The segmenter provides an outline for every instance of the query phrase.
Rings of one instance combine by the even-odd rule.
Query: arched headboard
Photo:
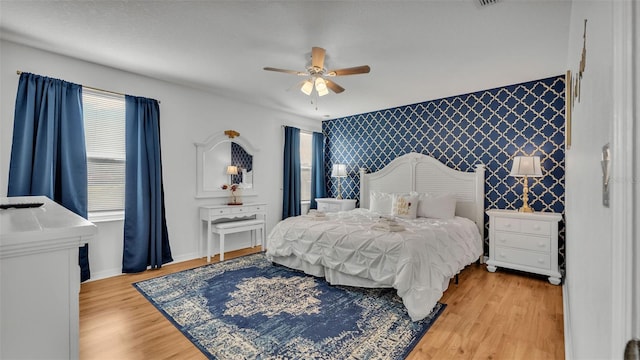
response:
[[[404,193],[414,191],[420,193],[442,194],[447,193],[456,193],[456,215],[468,218],[475,222],[481,234],[484,234],[484,194],[485,168],[483,164],[476,165],[474,172],[463,172],[451,169],[434,158],[427,155],[415,153],[408,153],[393,160],[382,169],[374,173],[367,174],[365,169],[360,169],[360,208],[369,208],[370,191],[374,191],[390,193]]]

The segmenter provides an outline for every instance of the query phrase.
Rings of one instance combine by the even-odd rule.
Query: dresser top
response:
[[[516,210],[496,209],[492,209],[485,212],[490,216],[495,216],[512,218],[529,219],[555,221],[559,221],[562,219],[562,215],[558,213],[550,212],[534,212],[532,213],[520,212]]]
[[[41,247],[47,247],[58,246],[59,248],[76,247],[86,244],[91,237],[97,233],[97,229],[94,224],[67,209],[44,196],[29,196],[25,197],[1,197],[0,201],[4,204],[37,203],[44,203],[41,207],[29,208],[11,208],[0,211],[0,258],[10,253],[24,251],[36,251]],[[72,237],[74,240],[69,241]]]

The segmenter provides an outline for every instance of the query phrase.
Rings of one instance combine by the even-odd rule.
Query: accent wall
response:
[[[337,181],[329,176],[333,163],[346,163],[349,176],[341,180],[343,198],[359,199],[359,169],[364,168],[369,172],[378,171],[396,157],[411,152],[426,154],[459,171],[472,171],[475,165],[481,163],[486,166],[485,209],[518,209],[522,204],[523,179],[509,176],[513,157],[517,155],[540,155],[543,172],[543,178],[530,178],[529,204],[534,210],[564,213],[565,143],[565,84],[563,75],[513,85],[362,114],[324,121],[322,128],[327,141],[325,149],[325,168],[329,197],[337,193]],[[559,262],[564,269],[564,221],[560,223]],[[485,216],[485,251],[488,251],[488,217]]]

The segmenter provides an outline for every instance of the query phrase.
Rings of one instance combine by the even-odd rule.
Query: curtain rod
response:
[[[305,129],[300,128],[298,129],[302,132],[310,133],[310,134],[314,132],[318,132],[322,133],[322,130],[318,131]],[[281,128],[290,127],[294,127],[296,126],[287,125],[283,125],[285,124],[281,125]]]
[[[102,89],[84,85],[80,85],[84,88],[90,89],[91,90],[104,92],[122,96],[126,96],[126,94],[118,92],[107,90]],[[16,71],[17,75],[20,75],[24,72],[22,71],[18,70]],[[157,100],[159,104],[161,101]]]

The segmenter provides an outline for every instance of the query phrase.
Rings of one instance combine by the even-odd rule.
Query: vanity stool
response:
[[[213,224],[211,228],[211,232],[219,235],[220,245],[220,261],[224,261],[224,249],[225,235],[227,234],[247,231],[251,231],[252,247],[255,247],[257,242],[257,231],[260,230],[259,244],[263,246],[264,240],[264,233],[265,221],[262,219],[250,219],[248,220],[233,221]],[[208,237],[207,248],[207,262],[210,262],[211,258],[212,241],[212,237]]]

